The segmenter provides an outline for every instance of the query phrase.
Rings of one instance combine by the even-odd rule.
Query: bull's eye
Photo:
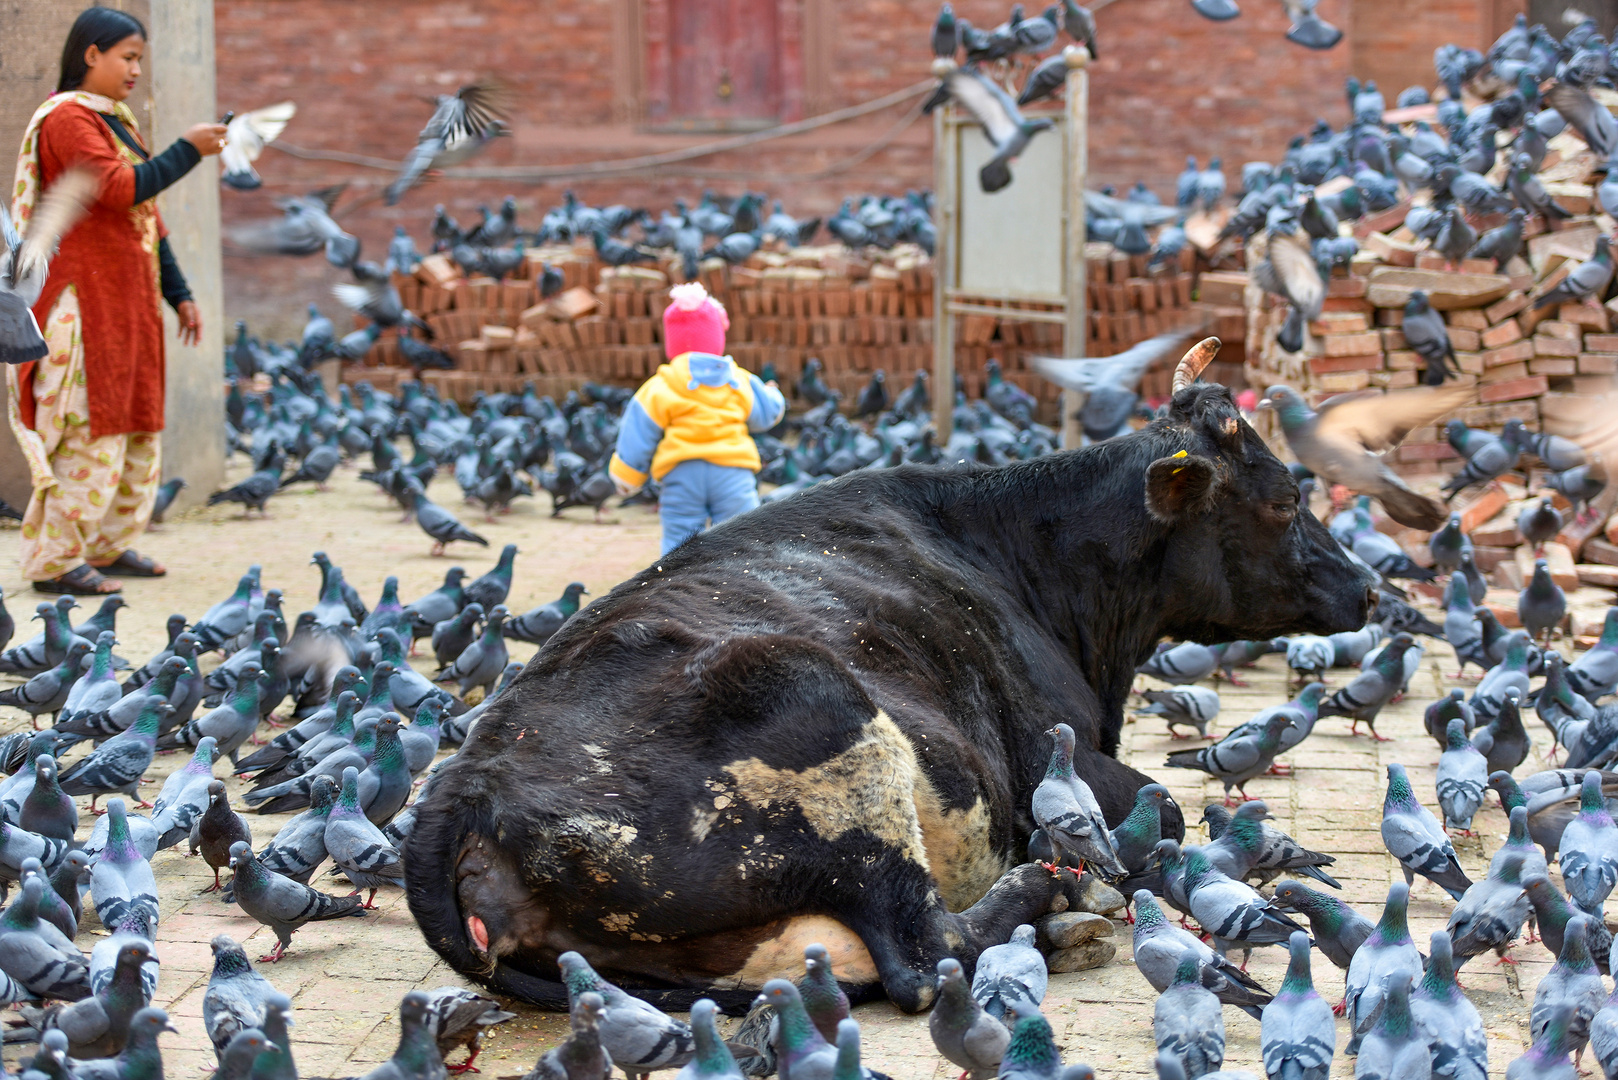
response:
[[[1277,501],[1269,504],[1266,508],[1266,516],[1276,523],[1282,525],[1289,524],[1296,514],[1298,509],[1297,504]]]

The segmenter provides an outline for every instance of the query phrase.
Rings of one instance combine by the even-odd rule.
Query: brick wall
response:
[[[476,160],[478,165],[562,165],[677,149],[710,141],[714,134],[647,132],[633,123],[645,82],[640,19],[646,0],[216,0],[219,109],[244,109],[290,97],[301,110],[283,138],[290,145],[398,160],[431,112],[431,99],[484,72],[498,73],[517,91],[516,131]],[[1097,12],[1102,58],[1092,67],[1090,159],[1095,184],[1145,182],[1167,195],[1187,155],[1221,154],[1233,179],[1246,160],[1275,160],[1289,138],[1320,116],[1339,124],[1344,118],[1343,80],[1352,71],[1371,70],[1390,98],[1411,81],[1431,82],[1431,49],[1443,40],[1480,38],[1487,11],[1512,0],[1432,0],[1413,22],[1405,0],[1324,0],[1319,13],[1348,31],[1343,44],[1328,53],[1311,52],[1286,42],[1282,5],[1251,0],[1231,23],[1215,24],[1194,16],[1185,0],[1119,0]],[[387,172],[268,151],[260,166],[267,184],[256,193],[223,192],[226,227],[276,213],[273,197],[348,180],[343,222],[378,259],[396,223],[423,237],[434,204],[443,201],[462,222],[477,220],[476,207],[515,193],[530,224],[570,186],[588,201],[661,207],[703,188],[768,190],[797,214],[829,213],[845,195],[931,186],[931,127],[923,118],[904,127],[901,106],[850,123],[625,178],[515,184],[508,181],[453,181],[414,190],[394,209],[379,204]],[[927,78],[926,40],[937,0],[803,0],[801,73],[785,72],[811,114],[867,101]],[[329,285],[340,276],[321,262],[234,256],[226,246],[227,299],[230,312],[283,335],[301,324],[302,303],[314,298],[330,309]],[[987,27],[1005,18],[1003,0],[958,0],[957,13]],[[879,140],[884,147],[855,164],[851,160]]]

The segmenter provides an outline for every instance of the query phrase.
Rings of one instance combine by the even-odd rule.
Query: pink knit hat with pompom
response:
[[[663,313],[665,356],[672,359],[688,352],[698,352],[725,355],[725,334],[730,321],[723,307],[709,295],[701,283],[690,282],[670,288],[670,303]]]

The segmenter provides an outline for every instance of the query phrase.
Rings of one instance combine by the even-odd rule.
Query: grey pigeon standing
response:
[[[137,1077],[161,1077],[162,1063],[158,1040],[161,1033],[177,1033],[177,1029],[170,1025],[168,1014],[160,1008],[147,1007],[139,1010],[131,1019],[124,1047],[116,1058],[108,1059],[77,1060],[72,1062],[72,1075],[79,1080],[132,1080]]]
[[[599,995],[608,1008],[599,1024],[601,1044],[617,1066],[632,1075],[642,1075],[655,1069],[676,1068],[688,1062],[694,1054],[694,1042],[690,1026],[601,978],[578,952],[566,952],[557,959],[571,1001],[577,1002],[587,994]]]
[[[213,968],[202,1003],[204,1027],[221,1061],[229,1043],[239,1031],[249,1028],[263,1028],[267,1001],[276,991],[273,985],[254,969],[242,947],[227,935],[221,934],[212,939]]]
[[[942,1056],[966,1072],[971,1080],[991,1080],[996,1075],[1010,1039],[1010,1033],[1000,1019],[984,1011],[973,996],[959,960],[946,958],[938,962],[937,998],[929,1017],[929,1031],[935,1047]]]
[[[1232,801],[1232,788],[1245,794],[1245,784],[1269,770],[1279,752],[1281,732],[1292,724],[1292,719],[1285,711],[1278,711],[1269,716],[1262,730],[1253,734],[1248,726],[1230,733],[1217,743],[1197,750],[1176,751],[1168,756],[1166,763],[1169,767],[1195,769],[1209,773],[1224,782],[1227,805]]]
[[[27,995],[61,1001],[77,1001],[90,995],[87,959],[63,934],[49,935],[49,924],[42,924],[38,914],[40,901],[49,887],[41,876],[33,875],[23,884],[22,897],[12,903],[0,917],[0,968],[26,990]]]
[[[1055,1043],[1049,1022],[1037,1010],[1019,1016],[1012,1032],[1012,1037],[1000,1067],[1000,1080],[1069,1080],[1067,1071],[1063,1067],[1060,1052]],[[843,1074],[833,1073],[834,1080],[844,1080]],[[1177,1067],[1178,1063],[1170,1056],[1169,1060]]]
[[[1544,544],[1555,539],[1562,529],[1563,519],[1550,497],[1545,497],[1526,506],[1518,516],[1517,525],[1518,531],[1525,540],[1532,544],[1536,555],[1540,553]]]
[[[1035,790],[1032,801],[1034,819],[1051,839],[1058,852],[1078,861],[1081,872],[1085,862],[1093,863],[1109,875],[1123,876],[1125,870],[1118,860],[1104,816],[1092,790],[1073,770],[1074,731],[1069,725],[1060,723],[1045,732],[1052,737],[1055,745],[1044,777]]]
[[[1525,856],[1520,852],[1504,852],[1493,861],[1485,878],[1470,887],[1452,912],[1447,927],[1454,955],[1461,963],[1490,949],[1503,959],[1510,944],[1521,932],[1532,911],[1531,903],[1521,883]]]
[[[1418,1030],[1429,1046],[1434,1074],[1454,1080],[1487,1080],[1487,1038],[1479,1011],[1458,987],[1449,935],[1443,930],[1431,934],[1429,959],[1425,975],[1410,997],[1410,1009]]]
[[[1485,758],[1467,737],[1465,721],[1458,717],[1449,721],[1447,727],[1447,747],[1440,757],[1436,778],[1437,797],[1447,828],[1462,830],[1464,835],[1472,835],[1472,819],[1483,804],[1489,770]]]
[[[1557,961],[1538,983],[1530,1016],[1531,1034],[1536,1038],[1543,1034],[1553,1015],[1565,1007],[1573,1008],[1568,1031],[1575,1055],[1580,1056],[1589,1037],[1591,1021],[1603,1005],[1607,995],[1601,975],[1591,957],[1587,945],[1588,915],[1580,914],[1570,919]]]
[[[586,992],[571,1003],[571,1032],[563,1042],[543,1054],[523,1080],[610,1080],[614,1062],[602,1043],[599,1027],[605,1012],[605,1006],[600,994]]]
[[[1408,887],[1418,873],[1434,882],[1458,900],[1472,883],[1458,863],[1452,843],[1432,814],[1416,800],[1404,768],[1400,763],[1387,766],[1389,781],[1384,803],[1381,831],[1386,848],[1400,863]]]
[[[152,805],[139,799],[139,789],[145,770],[150,767],[156,752],[157,731],[163,717],[172,712],[173,706],[150,698],[133,724],[125,731],[109,739],[69,768],[61,777],[61,789],[71,795],[90,795],[92,813],[97,798],[105,794],[122,793],[134,798],[139,806],[148,807]]]
[[[91,889],[97,914],[104,928],[120,925],[129,909],[138,908],[144,912],[149,924],[155,927],[160,920],[156,881],[149,862],[136,847],[131,837],[123,800],[114,798],[107,805],[108,840],[92,868]]]
[[[742,1080],[744,1074],[738,1067],[726,1041],[719,1033],[715,1019],[718,1008],[713,999],[701,998],[692,1005],[690,1014],[695,1048],[694,1058],[679,1070],[674,1080]]]
[[[1423,382],[1428,386],[1439,386],[1460,372],[1454,349],[1442,316],[1432,308],[1425,290],[1415,289],[1405,305],[1401,328],[1407,343],[1427,364]]]
[[[359,771],[352,766],[344,769],[341,791],[326,821],[324,836],[324,844],[334,863],[355,886],[355,896],[362,889],[370,889],[370,894],[362,908],[372,910],[376,892],[384,883],[404,888],[402,857],[368,818],[359,805]]]
[[[1268,823],[1270,816],[1263,800],[1254,800],[1239,806],[1233,814],[1219,803],[1206,806],[1202,820],[1208,825],[1211,842],[1203,847],[1203,854],[1218,869],[1238,881],[1256,873],[1263,885],[1287,871],[1295,871],[1337,889],[1341,885],[1321,868],[1336,862],[1333,856],[1308,850],[1284,832]]]
[[[253,857],[250,847],[244,842],[238,842],[231,848],[231,866],[235,874],[233,885],[237,904],[258,922],[271,928],[277,937],[277,946],[262,962],[276,962],[283,956],[294,932],[308,922],[363,914],[357,896],[337,897],[319,892],[266,869]]]
[[[1184,849],[1186,860],[1184,879],[1189,908],[1201,927],[1211,935],[1216,949],[1222,952],[1232,944],[1247,946],[1278,944],[1288,941],[1293,931],[1302,930],[1301,926],[1272,906],[1266,898],[1244,883],[1231,879],[1210,864],[1199,846],[1193,845]]]
[[[72,844],[79,824],[79,816],[76,804],[62,789],[59,783],[55,758],[48,754],[42,754],[35,759],[33,768],[34,782],[22,804],[17,821],[23,830]]]
[[[1564,827],[1558,849],[1558,861],[1568,895],[1580,909],[1596,918],[1601,917],[1602,905],[1618,883],[1618,829],[1607,809],[1602,787],[1603,774],[1592,768],[1582,778],[1579,813]]]
[[[1446,524],[1429,537],[1429,549],[1435,568],[1446,573],[1452,573],[1459,567],[1462,557],[1473,548],[1471,542],[1462,530],[1460,514],[1452,512]]]
[[[1261,1008],[1271,1000],[1270,995],[1253,979],[1190,932],[1169,924],[1151,891],[1140,889],[1134,895],[1136,921],[1133,936],[1133,959],[1138,971],[1159,993],[1170,985],[1184,953],[1189,949],[1200,959],[1200,984],[1215,994],[1223,1003],[1234,1005],[1256,1018],[1260,1015]]]
[[[157,748],[166,750],[197,746],[203,737],[213,737],[220,753],[229,756],[234,767],[242,747],[255,732],[260,720],[262,695],[271,678],[270,673],[263,671],[256,662],[249,661],[241,670],[238,682],[227,699],[216,708],[170,732],[157,741]]]
[[[1175,684],[1188,684],[1197,682],[1218,670],[1218,655],[1207,646],[1192,642],[1187,642],[1161,649],[1148,660],[1137,668],[1137,672]]]
[[[1401,631],[1377,653],[1368,670],[1364,670],[1350,682],[1322,702],[1318,711],[1319,717],[1346,716],[1352,719],[1351,734],[1357,734],[1357,724],[1364,722],[1368,724],[1372,738],[1378,741],[1387,741],[1375,731],[1375,721],[1381,710],[1400,692],[1404,682],[1404,663],[1406,654],[1415,644],[1413,636]]]
[[[1163,716],[1167,724],[1171,738],[1181,738],[1174,729],[1181,724],[1195,727],[1199,737],[1206,738],[1208,725],[1219,713],[1220,701],[1217,691],[1192,685],[1178,685],[1166,690],[1145,690],[1140,694],[1149,704],[1137,711],[1142,714]]]
[[[1218,1071],[1223,1062],[1225,1050],[1225,1031],[1220,1000],[1200,984],[1200,961],[1195,952],[1187,949],[1177,967],[1173,981],[1161,994],[1154,1006],[1153,1032],[1159,1054],[1170,1053],[1181,1063],[1189,1080],[1193,1080]],[[1266,1009],[1276,1007],[1273,1000]]]
[[[506,637],[542,646],[570,618],[579,610],[581,597],[589,593],[581,581],[568,584],[560,598],[535,608],[521,615],[507,619],[503,627],[503,632]]]
[[[482,687],[487,694],[504,670],[509,658],[508,650],[501,632],[508,610],[502,605],[495,605],[488,615],[482,634],[475,640],[449,665],[434,675],[433,682],[458,681],[463,698],[473,687]]]
[[[170,774],[154,802],[152,822],[159,831],[159,849],[169,847],[189,837],[192,827],[209,805],[213,765],[218,756],[217,744],[212,737],[203,737],[187,765]]]
[[[1534,919],[1544,945],[1554,955],[1560,956],[1573,921],[1581,912],[1569,903],[1542,873],[1536,872],[1523,876],[1523,886],[1534,908]],[[1612,936],[1601,919],[1587,918],[1585,925],[1586,946],[1598,969],[1609,974]]]
[[[1288,970],[1274,998],[1262,1011],[1260,1044],[1265,1070],[1268,1076],[1295,1080],[1327,1080],[1334,1054],[1336,1032],[1332,1009],[1317,993],[1312,981],[1310,961],[1310,941],[1307,934],[1295,931],[1289,940],[1290,957]]]
[[[264,867],[307,886],[314,871],[327,857],[325,842],[325,826],[335,802],[337,787],[332,779],[324,775],[316,777],[311,786],[309,808],[285,824],[258,857]]]
[[[65,705],[74,685],[79,678],[82,661],[92,648],[87,642],[75,641],[58,664],[31,676],[25,683],[0,691],[0,705],[7,705],[27,711],[34,719],[34,727],[38,728],[38,717],[46,713],[53,714],[53,721]]]
[[[59,1030],[68,1037],[68,1052],[75,1058],[110,1058],[121,1052],[127,1039],[131,1018],[146,1005],[140,976],[142,966],[151,956],[151,949],[144,941],[126,943],[119,951],[113,978],[104,990],[46,1016],[45,1026]]]
[[[1599,303],[1612,279],[1614,271],[1607,235],[1601,234],[1596,237],[1594,252],[1591,259],[1578,265],[1556,285],[1538,297],[1533,304],[1536,309],[1554,304],[1580,302],[1593,297]]]
[[[1375,929],[1355,953],[1348,969],[1345,987],[1345,1008],[1351,1033],[1346,1052],[1351,1055],[1356,1054],[1391,986],[1402,985],[1408,995],[1409,985],[1423,976],[1423,960],[1411,939],[1407,924],[1408,886],[1396,882],[1390,889],[1382,915]]]
[[[1412,978],[1403,972],[1388,977],[1380,1015],[1359,1043],[1355,1072],[1356,1080],[1418,1080],[1431,1076],[1432,1064],[1427,1041],[1417,1028],[1411,1015],[1410,1002]]]
[[[1044,958],[1034,944],[1037,931],[1032,925],[1024,924],[1016,928],[1008,942],[985,949],[979,956],[972,982],[972,996],[987,1014],[997,1019],[1008,1020],[1023,1009],[1036,1009],[1044,999],[1048,982],[1048,973]]]
[[[1547,648],[1551,632],[1558,627],[1567,609],[1566,595],[1550,576],[1547,559],[1536,559],[1532,576],[1519,594],[1517,609],[1522,624],[1532,638],[1541,639]]]

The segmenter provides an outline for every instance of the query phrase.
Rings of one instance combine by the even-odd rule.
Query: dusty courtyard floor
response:
[[[428,539],[377,491],[345,469],[324,494],[299,485],[273,500],[269,520],[242,520],[233,507],[194,510],[138,545],[169,566],[167,579],[126,584],[130,608],[119,617],[119,652],[138,664],[162,645],[165,619],[175,611],[194,618],[230,592],[249,563],[262,564],[265,586],[285,589],[288,618],[313,604],[319,579],[309,553],[324,549],[370,603],[387,575],[398,574],[406,603],[440,584],[447,567],[461,564],[473,577],[492,566],[504,542],[520,545],[510,606],[514,613],[553,599],[574,579],[598,596],[657,556],[657,516],[640,508],[611,512],[612,524],[595,525],[587,509],[550,520],[547,501],[519,500],[513,513],[492,524],[459,500],[449,478],[437,479],[432,494],[492,543],[485,549],[457,543],[448,558],[430,558]],[[1450,685],[1438,673],[1454,669],[1448,647],[1430,648],[1408,700],[1386,711],[1378,727],[1391,743],[1348,736],[1346,720],[1323,720],[1305,745],[1282,758],[1295,766],[1293,777],[1255,780],[1249,793],[1266,799],[1277,824],[1311,848],[1336,854],[1344,899],[1374,921],[1397,870],[1378,834],[1385,764],[1404,762],[1419,796],[1431,808],[1438,748],[1421,728],[1422,707]],[[297,934],[285,960],[260,969],[295,1002],[294,1054],[303,1076],[358,1076],[392,1053],[397,1039],[396,1003],[407,990],[462,982],[424,945],[397,889],[378,895],[379,912],[365,918],[311,924]],[[255,959],[273,946],[273,936],[236,908],[200,892],[212,879],[202,860],[183,857],[183,845],[158,854],[153,864],[163,902],[157,952],[163,967],[156,1003],[168,1008],[181,1034],[164,1036],[163,1051],[170,1076],[195,1076],[212,1069],[215,1059],[199,1018],[211,961],[208,941],[219,932],[244,940]],[[1044,1007],[1067,1061],[1088,1061],[1102,1077],[1150,1074],[1152,991],[1129,962],[1129,927],[1118,923],[1119,957],[1101,969],[1053,977]],[[1541,945],[1518,945],[1514,970],[1480,958],[1466,967],[1462,980],[1490,1031],[1490,1073],[1499,1077],[1528,1044],[1528,1010],[1534,987],[1553,959]],[[901,1080],[951,1080],[957,1073],[933,1052],[924,1017],[906,1017],[884,1003],[858,1008],[866,1065]],[[1162,768],[1165,752],[1197,743],[1171,743],[1160,720],[1148,716],[1124,729],[1123,757],[1166,784],[1193,824],[1222,788],[1203,774]],[[480,1064],[489,1076],[521,1075],[566,1029],[566,1018],[516,1007],[519,1019],[491,1031]],[[1287,696],[1282,658],[1271,656],[1245,675],[1252,685],[1237,690],[1223,685],[1219,733]],[[42,597],[18,577],[14,535],[0,544],[0,584],[22,641],[36,630],[27,620]],[[1456,841],[1462,864],[1476,878],[1505,834],[1507,822],[1492,799],[1476,821],[1481,838]],[[1427,935],[1443,927],[1453,904],[1439,889],[1419,879],[1411,903],[1412,935],[1425,952]],[[1225,1066],[1259,1071],[1258,1023],[1233,1008],[1224,1010],[1230,1048]],[[1285,968],[1285,951],[1272,949],[1254,955],[1251,971],[1266,987],[1277,987]],[[1334,1002],[1342,993],[1343,975],[1316,954],[1315,975],[1321,994]],[[160,755],[142,792],[149,798],[186,754]],[[290,817],[250,817],[257,849]],[[78,942],[87,952],[104,932],[89,911]],[[27,725],[27,714],[0,708],[0,735]],[[348,892],[347,881],[320,873],[315,882],[330,892]],[[1338,1056],[1333,1076],[1352,1076],[1352,1060]],[[1518,774],[1545,767],[1537,752]],[[1531,717],[1530,728],[1542,748],[1549,740]],[[533,647],[514,645],[513,656],[526,660]],[[9,1047],[4,1059],[13,1066],[23,1049]],[[233,802],[246,785],[229,780]],[[232,476],[247,471],[238,457]]]

